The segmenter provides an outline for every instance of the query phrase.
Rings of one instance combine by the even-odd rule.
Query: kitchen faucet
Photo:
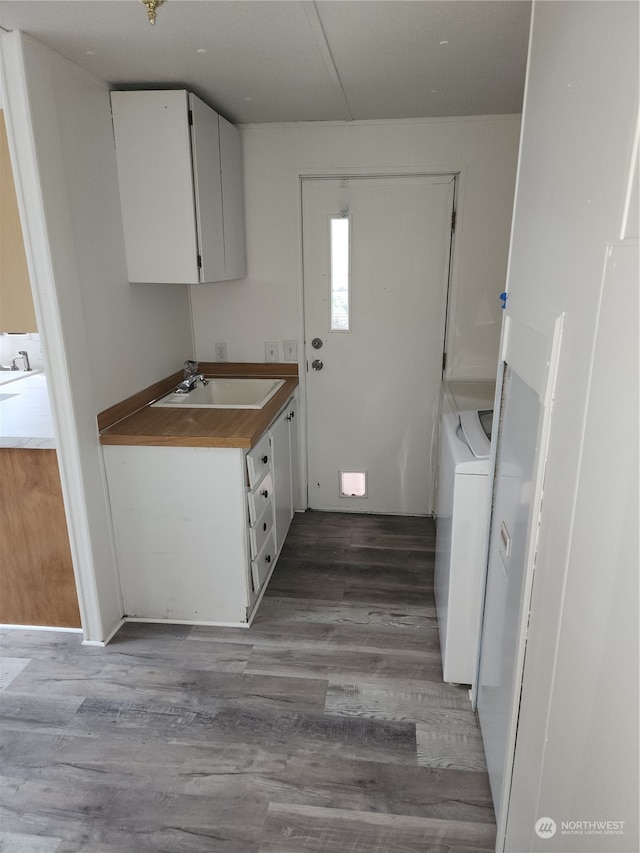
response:
[[[178,385],[174,393],[179,394],[186,394],[194,389],[199,380],[205,386],[209,383],[202,373],[198,373],[198,361],[188,360],[184,362],[184,370],[183,379]]]
[[[19,370],[16,361],[21,358],[23,362],[23,370],[26,372],[31,371],[31,369],[28,352],[22,349],[15,357],[11,358],[8,366],[0,365],[0,371],[15,371]]]

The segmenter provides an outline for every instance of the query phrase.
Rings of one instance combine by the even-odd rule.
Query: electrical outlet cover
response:
[[[227,362],[227,347],[226,343],[215,343],[215,358],[216,362]]]

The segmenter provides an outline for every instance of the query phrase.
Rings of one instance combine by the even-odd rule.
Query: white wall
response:
[[[193,352],[188,290],[182,287],[130,286],[127,281],[108,88],[106,84],[31,38],[16,32],[1,36],[5,84],[5,107],[28,260],[52,397],[59,458],[77,580],[84,600],[83,627],[89,640],[103,640],[122,615],[112,544],[108,507],[96,421],[96,413],[174,371]]]
[[[243,281],[192,287],[193,314],[197,358],[213,361],[215,341],[227,342],[229,361],[264,361],[264,342],[296,339],[302,357],[301,242],[299,174],[337,174],[388,171],[461,171],[458,219],[454,257],[448,375],[455,379],[495,379],[501,316],[498,295],[504,289],[520,124],[520,116],[340,123],[310,123],[242,126],[248,273]]]
[[[508,815],[506,851],[638,851],[638,372],[638,246],[632,241],[613,251],[603,279],[609,243],[635,236],[622,230],[638,111],[638,4],[607,2],[537,2],[534,10],[509,276],[509,291],[555,313],[566,312],[550,438],[515,757],[512,796]],[[626,821],[623,835],[563,834],[562,821]],[[533,832],[536,819],[551,816],[558,826],[555,836],[541,839]]]

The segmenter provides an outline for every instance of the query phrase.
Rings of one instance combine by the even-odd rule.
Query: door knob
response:
[[[322,370],[323,366],[323,362],[322,361],[318,359],[314,359],[312,362],[312,369],[316,371]]]

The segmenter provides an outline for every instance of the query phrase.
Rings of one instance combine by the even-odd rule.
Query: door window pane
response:
[[[330,327],[331,331],[349,331],[350,325],[350,217],[346,216],[330,217],[330,246],[331,310]]]

